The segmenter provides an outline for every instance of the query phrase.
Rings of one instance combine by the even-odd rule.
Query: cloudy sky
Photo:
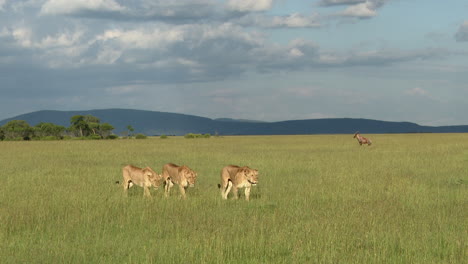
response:
[[[427,125],[445,125],[468,124],[468,0],[162,0],[0,0],[0,120],[36,110],[83,110],[113,108],[126,108],[192,114],[213,118],[225,117],[275,121],[297,119],[340,117],[366,118],[393,121],[409,121]]]

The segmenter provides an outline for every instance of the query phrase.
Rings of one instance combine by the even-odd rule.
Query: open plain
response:
[[[13,142],[0,142],[0,254],[2,263],[426,263],[466,263],[468,256],[468,134],[380,134],[367,136],[372,139],[373,146],[359,146],[353,135],[251,136],[213,137],[205,139],[186,139],[182,137],[150,138],[143,140],[85,140]],[[122,180],[122,167],[129,164],[141,167],[150,166],[160,174],[163,165],[169,162],[189,166],[198,173],[196,187],[187,189],[187,200],[181,199],[177,190],[168,199],[164,198],[164,188],[151,189],[152,199],[143,197],[143,189],[137,186],[130,189],[127,198],[123,194],[123,187],[114,183]],[[221,169],[228,164],[246,165],[259,170],[259,184],[252,188],[249,202],[245,201],[241,190],[239,200],[222,200],[219,189]]]

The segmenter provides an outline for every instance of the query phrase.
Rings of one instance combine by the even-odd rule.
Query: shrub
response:
[[[145,139],[148,137],[146,135],[139,133],[135,135],[135,138],[138,139]]]
[[[94,135],[90,135],[86,138],[88,139],[97,140],[99,140],[103,138],[101,136],[97,134],[92,134]]]
[[[189,133],[184,136],[184,137],[188,139],[195,138],[195,134],[191,133]]]
[[[196,138],[209,138],[212,136],[209,134],[199,134],[189,133],[184,136],[184,137],[189,139]]]
[[[167,135],[161,135],[160,138],[163,139],[167,139],[168,138]]]
[[[21,141],[25,140],[21,137],[16,137],[12,138],[5,138],[4,141]]]
[[[111,140],[120,138],[117,136],[119,135],[112,134],[106,137],[108,138],[105,139],[111,139]]]

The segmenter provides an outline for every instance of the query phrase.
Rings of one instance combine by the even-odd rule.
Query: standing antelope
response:
[[[360,145],[365,144],[367,144],[369,147],[372,143],[373,142],[369,139],[361,136],[359,132],[359,131],[355,133],[353,138],[356,138]]]

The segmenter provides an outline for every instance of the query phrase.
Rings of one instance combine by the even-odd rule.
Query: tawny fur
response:
[[[162,174],[165,184],[165,194],[167,198],[170,194],[170,190],[176,183],[179,187],[180,191],[183,198],[186,198],[186,191],[189,186],[193,187],[196,181],[197,173],[195,172],[187,166],[183,165],[184,166],[179,166],[172,163],[168,163],[163,166]]]
[[[127,190],[134,185],[136,185],[144,188],[143,196],[151,196],[149,189],[152,185],[156,190],[163,182],[162,176],[154,171],[149,167],[143,168],[143,169],[136,167],[132,165],[127,165],[122,169],[123,177],[123,181],[122,183],[124,190],[125,195],[127,195]]]
[[[251,186],[258,184],[258,170],[249,168],[248,166],[241,167],[234,165],[230,165],[223,168],[221,172],[221,184],[218,185],[221,191],[221,195],[223,199],[227,199],[228,194],[232,190],[234,197],[234,199],[238,199],[238,188],[245,188],[245,200],[249,201]]]

